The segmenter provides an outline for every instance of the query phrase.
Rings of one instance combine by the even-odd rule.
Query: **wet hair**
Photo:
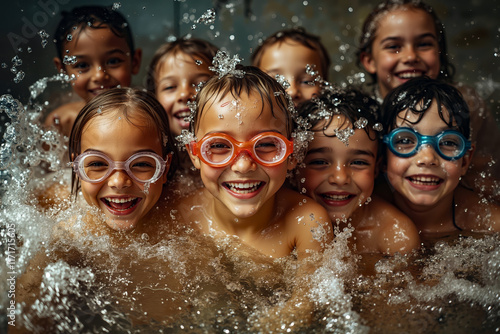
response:
[[[118,112],[130,123],[135,125],[134,120],[140,119],[141,121],[145,120],[149,127],[153,127],[157,130],[156,134],[160,139],[162,146],[162,158],[176,151],[173,138],[171,134],[167,115],[161,105],[152,94],[143,90],[128,88],[113,88],[100,94],[87,103],[79,113],[76,119],[71,132],[69,142],[69,153],[70,161],[72,161],[81,153],[81,138],[85,127],[92,119],[109,113]],[[177,155],[173,154],[167,177],[172,179],[178,165],[178,159]],[[73,172],[72,179],[72,192],[75,196],[80,188],[79,181]]]
[[[470,125],[469,108],[460,91],[450,84],[424,76],[412,79],[392,90],[386,97],[382,105],[382,120],[386,134],[395,128],[398,120],[403,120],[411,124],[418,124],[435,99],[437,104],[439,116],[448,127],[452,128],[463,134],[466,138],[470,138]],[[415,122],[409,122],[407,117],[410,113],[418,117]]]
[[[156,87],[156,77],[158,68],[165,60],[168,56],[183,53],[191,56],[193,60],[198,59],[211,65],[213,59],[216,55],[219,48],[207,41],[197,38],[188,38],[184,37],[178,39],[175,41],[163,44],[158,48],[153,56],[148,68],[146,80],[146,86],[148,91],[155,93]]]
[[[449,62],[445,30],[444,26],[432,7],[420,0],[389,0],[381,3],[371,12],[365,20],[362,27],[362,31],[359,42],[359,48],[356,53],[357,57],[357,65],[361,67],[361,55],[364,53],[371,54],[373,42],[375,40],[377,31],[379,27],[379,21],[390,12],[398,9],[421,10],[429,14],[433,20],[435,28],[439,50],[440,70],[439,74],[437,78],[452,83],[455,72],[455,67]],[[376,82],[376,74],[370,74],[375,84]]]
[[[193,134],[199,127],[199,120],[201,119],[203,112],[213,104],[219,101],[229,94],[236,99],[240,98],[242,94],[247,94],[258,93],[262,103],[262,111],[266,103],[270,107],[272,115],[275,117],[275,105],[286,117],[286,124],[287,136],[290,136],[293,128],[292,111],[294,110],[288,95],[282,86],[273,78],[258,68],[253,66],[245,66],[238,64],[233,71],[226,74],[221,77],[217,76],[210,78],[197,95],[196,100],[196,111],[190,127]],[[289,109],[290,103],[292,109]]]
[[[379,104],[372,98],[358,89],[353,87],[342,88],[333,86],[329,86],[331,87],[320,95],[302,103],[298,108],[298,116],[308,121],[311,127],[311,131],[318,132],[322,131],[325,136],[330,137],[335,137],[335,134],[325,132],[333,120],[335,115],[340,115],[344,116],[344,121],[339,128],[349,127],[354,128],[365,120],[368,122],[362,127],[372,141],[379,140],[373,129],[377,123],[380,112]],[[323,125],[321,129],[313,129],[319,124]]]
[[[305,28],[299,27],[283,30],[277,32],[265,39],[263,43],[259,45],[251,55],[251,65],[259,67],[264,53],[268,48],[277,43],[281,44],[289,40],[294,41],[318,53],[321,61],[321,72],[323,80],[328,80],[329,69],[331,61],[328,52],[322,43],[320,37],[306,32]]]
[[[55,31],[54,36],[58,57],[63,61],[64,53],[64,48],[68,40],[68,35],[71,35],[73,39],[85,29],[110,29],[118,38],[124,38],[130,49],[130,55],[133,56],[135,51],[132,33],[129,24],[124,16],[110,6],[81,6],[73,9],[69,12],[65,11],[62,12],[62,17]]]

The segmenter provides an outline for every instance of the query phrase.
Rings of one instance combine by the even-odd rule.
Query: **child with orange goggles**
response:
[[[196,99],[196,108],[191,125],[192,135],[200,140],[186,138],[185,142],[192,162],[199,171],[205,187],[184,199],[184,204],[191,210],[181,210],[187,221],[197,221],[203,232],[221,238],[233,238],[236,243],[254,248],[264,255],[274,257],[284,257],[296,250],[299,258],[313,251],[322,251],[326,244],[332,240],[333,234],[327,212],[318,204],[304,196],[283,186],[287,175],[296,165],[292,136],[293,122],[289,99],[285,91],[278,82],[256,67],[237,65],[233,71],[220,76],[211,78],[201,90]]]

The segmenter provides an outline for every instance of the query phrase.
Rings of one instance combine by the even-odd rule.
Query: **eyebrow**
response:
[[[128,56],[128,52],[124,52],[123,50],[119,49],[113,49],[111,50],[106,52],[107,57],[108,56],[117,53],[119,53],[125,56]],[[82,55],[75,55],[76,58],[84,58],[89,57],[88,55],[84,54]]]
[[[379,43],[383,43],[389,41],[395,41],[400,40],[403,38],[394,36],[390,36],[380,41],[382,42]],[[422,38],[431,37],[436,40],[437,40],[437,38],[435,34],[431,33],[427,33],[423,34],[416,37],[422,39]]]

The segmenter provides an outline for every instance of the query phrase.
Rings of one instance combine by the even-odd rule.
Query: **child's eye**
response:
[[[370,163],[368,161],[360,159],[356,159],[351,162],[351,165],[359,167],[370,166]]]
[[[384,46],[384,50],[385,49],[392,52],[396,52],[400,51],[401,47],[399,44],[388,44]]]
[[[78,62],[76,63],[72,66],[73,68],[78,70],[81,71],[87,70],[89,68],[89,64],[85,62]]]
[[[414,142],[413,138],[407,137],[399,137],[393,142],[397,145],[411,145],[415,144],[415,140]]]
[[[85,163],[84,167],[87,168],[95,170],[98,169],[107,168],[108,166],[108,165],[106,161],[99,160],[96,160],[92,161],[85,161]]]
[[[155,165],[147,161],[140,161],[138,162],[134,162],[132,166],[132,168],[153,168],[154,166]]]
[[[113,66],[117,66],[124,62],[123,60],[117,57],[112,57],[114,58],[110,58],[107,62],[107,65],[113,67]]]
[[[305,164],[313,168],[322,168],[327,167],[330,165],[329,161],[328,161],[324,159],[312,159]]]
[[[160,89],[163,91],[168,91],[173,90],[177,87],[174,85],[166,85],[168,86],[164,86]]]

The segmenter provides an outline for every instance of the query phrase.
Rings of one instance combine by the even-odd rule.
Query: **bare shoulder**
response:
[[[173,200],[169,205],[175,213],[175,218],[178,222],[182,222],[186,227],[195,227],[198,222],[206,222],[206,210],[209,205],[209,200],[210,196],[205,192],[208,191],[204,188],[200,188],[202,189],[198,189],[186,196],[179,197]]]
[[[53,123],[54,117],[57,116],[61,117],[68,114],[68,115],[72,115],[76,116],[79,112],[85,105],[84,101],[77,101],[61,105],[49,113],[45,120],[45,124],[48,125],[52,125]]]
[[[455,201],[456,205],[455,212],[457,224],[463,229],[478,232],[500,232],[500,206],[490,202],[480,196],[475,192],[466,188],[459,186],[455,192]]]
[[[312,199],[293,190],[287,188],[283,188],[278,191],[276,195],[277,201],[276,205],[280,208],[286,210],[285,214],[290,215],[295,217],[302,216],[313,217],[320,221],[329,221],[329,217],[327,211],[319,204]]]
[[[327,243],[333,240],[333,232],[332,227],[328,213],[326,209],[312,199],[287,188],[282,188],[276,195],[277,201],[276,206],[286,212],[283,212],[286,227],[286,230],[298,239],[303,237],[305,241],[313,239],[313,233],[321,231],[316,228],[321,228],[324,239]],[[321,249],[318,242],[317,249]]]
[[[376,234],[378,239],[379,250],[385,254],[393,254],[397,252],[404,254],[409,252],[414,249],[418,248],[420,244],[420,239],[418,230],[412,220],[395,206],[381,198],[374,196],[372,199],[372,216],[377,218],[380,224],[379,233]]]
[[[80,111],[85,105],[84,101],[78,101],[65,104],[52,111],[44,120],[44,126],[47,127],[55,126],[60,132],[69,137],[73,124],[77,116]]]

